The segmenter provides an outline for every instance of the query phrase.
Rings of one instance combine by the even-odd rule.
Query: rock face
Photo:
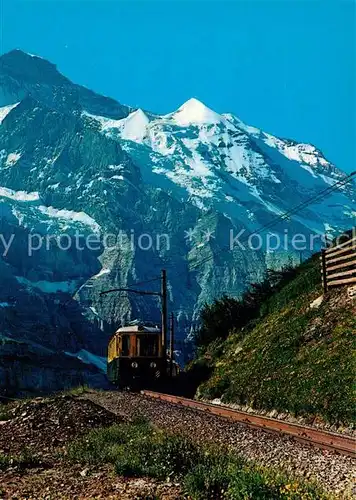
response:
[[[58,386],[67,384],[69,370],[86,381],[102,370],[108,336],[125,320],[138,318],[159,322],[159,305],[156,298],[123,293],[99,296],[104,289],[129,286],[158,276],[162,268],[167,268],[169,283],[169,308],[176,312],[181,339],[188,334],[204,302],[224,293],[240,294],[250,282],[261,278],[267,266],[277,266],[300,258],[300,252],[290,247],[267,252],[265,236],[269,230],[290,240],[294,233],[305,235],[344,230],[355,213],[356,188],[353,182],[343,184],[326,198],[322,197],[334,183],[346,180],[346,175],[329,162],[314,146],[277,138],[244,124],[232,115],[219,115],[195,99],[189,100],[175,112],[162,116],[126,106],[71,82],[48,61],[16,50],[0,57],[0,374],[0,387],[53,389],[53,379]],[[247,237],[257,229],[262,237],[261,249],[255,240],[251,249],[246,246]],[[231,240],[243,229],[242,246],[236,244],[230,249]],[[298,212],[283,220],[277,216],[297,206]],[[142,288],[159,290],[157,281]],[[310,205],[306,202],[320,193],[320,198]]]

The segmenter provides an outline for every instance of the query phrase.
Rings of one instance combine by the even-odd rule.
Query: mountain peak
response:
[[[19,78],[34,83],[61,83],[68,82],[70,81],[58,71],[56,65],[41,57],[36,55],[30,54],[19,49],[16,49],[4,54],[0,58],[0,72],[8,75],[16,79]]]
[[[198,123],[205,123],[207,124],[218,123],[223,119],[220,115],[209,108],[203,103],[195,98],[191,98],[184,103],[173,115],[175,121],[178,125],[185,126]]]
[[[48,66],[57,67],[53,64],[42,57],[24,51],[17,48],[5,53],[0,56],[0,60],[2,64],[9,64],[17,62],[23,62],[27,61],[27,62],[31,61],[36,64],[37,60],[43,61],[39,63],[41,64],[50,65]]]
[[[127,118],[121,120],[122,134],[122,138],[139,142],[141,143],[147,132],[147,127],[149,124],[149,119],[142,109],[140,108],[130,114]]]

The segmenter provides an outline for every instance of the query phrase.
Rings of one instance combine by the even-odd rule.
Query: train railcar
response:
[[[161,330],[154,326],[148,326],[144,324],[136,324],[119,328],[110,339],[108,347],[107,374],[109,380],[120,388],[126,388],[135,389],[153,386],[166,377],[167,371],[167,361],[164,355],[162,345],[162,337]]]

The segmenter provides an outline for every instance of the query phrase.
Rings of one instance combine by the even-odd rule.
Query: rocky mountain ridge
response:
[[[67,363],[75,363],[73,379],[92,377],[85,370],[102,369],[108,336],[124,321],[138,317],[159,322],[159,309],[156,299],[121,293],[100,297],[101,291],[152,279],[164,268],[168,270],[170,310],[175,311],[181,338],[188,335],[203,303],[223,293],[240,294],[250,282],[260,280],[267,266],[277,266],[300,258],[300,252],[292,249],[266,252],[265,241],[260,249],[234,247],[229,251],[230,237],[245,229],[246,235],[274,221],[273,229],[278,235],[300,233],[304,235],[344,230],[355,213],[356,188],[354,183],[348,183],[331,193],[327,199],[308,206],[287,220],[275,220],[278,216],[347,177],[313,146],[280,139],[248,126],[232,115],[219,115],[195,99],[189,100],[175,112],[162,116],[126,106],[71,82],[48,61],[16,50],[0,57],[0,255],[0,371],[12,374],[6,385],[23,388],[47,385],[39,373],[53,355],[58,357],[63,374],[55,378],[62,386]],[[17,359],[18,342],[30,352],[27,371],[22,370],[23,363]],[[157,281],[146,287],[158,287]]]

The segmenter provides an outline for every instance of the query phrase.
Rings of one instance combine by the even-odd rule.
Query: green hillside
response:
[[[354,354],[356,326],[356,303],[349,300],[345,289],[339,289],[328,293],[319,307],[311,308],[310,304],[321,295],[319,257],[315,256],[298,268],[295,276],[261,304],[258,318],[245,327],[233,330],[225,340],[217,339],[199,352],[197,359],[191,364],[190,370],[211,374],[198,388],[197,397],[209,399],[220,398],[225,402],[246,404],[256,409],[287,411],[297,416],[306,415],[333,423],[346,424],[355,420],[355,404],[354,393],[355,369]]]

